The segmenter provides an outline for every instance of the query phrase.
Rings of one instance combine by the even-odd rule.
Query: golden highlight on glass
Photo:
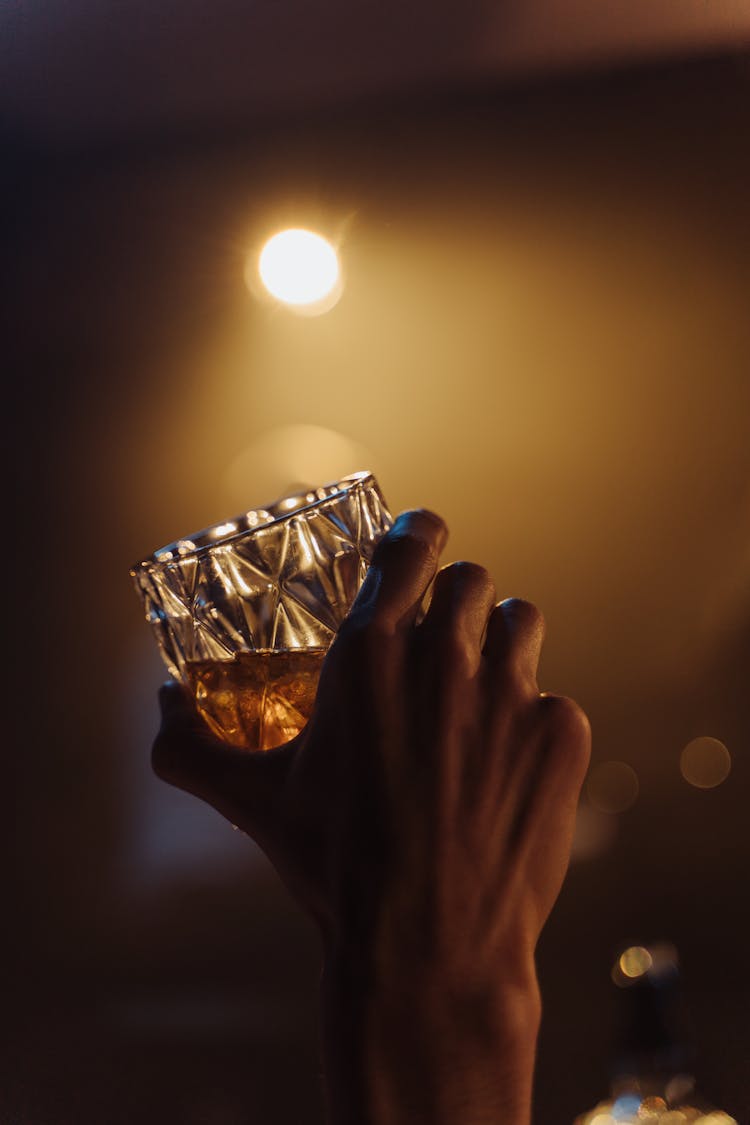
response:
[[[199,711],[214,733],[233,745],[264,750],[283,744],[299,734],[309,720],[314,705],[318,680],[326,650],[322,648],[279,651],[238,652],[231,660],[189,661],[186,666],[187,680]]]
[[[393,522],[374,476],[362,471],[334,483],[284,497],[263,508],[255,509],[163,547],[130,571],[169,673],[191,691],[199,710],[213,732],[232,745],[265,751],[292,739],[304,726],[312,713],[318,679],[326,651],[354,601],[378,540]]]

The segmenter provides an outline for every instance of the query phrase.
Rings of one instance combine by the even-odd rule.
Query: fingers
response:
[[[447,540],[448,530],[442,518],[424,509],[402,513],[376,548],[370,568],[350,614],[350,619],[356,622],[365,621],[392,632],[401,627],[413,625],[416,620],[424,597],[436,573],[440,554]]]
[[[189,695],[180,684],[172,681],[163,685],[158,694],[163,721],[152,748],[152,767],[160,778],[208,802],[235,823],[253,835],[256,821],[261,819],[270,806],[280,785],[284,756],[274,751],[252,752],[231,747],[214,736],[198,714]]]
[[[544,635],[544,620],[540,611],[532,603],[511,597],[500,603],[491,614],[487,626],[487,633],[483,653],[487,663],[493,671],[503,671],[515,682],[522,685],[534,694],[538,693],[537,672]]]
[[[419,629],[426,644],[438,647],[448,646],[457,658],[461,658],[470,675],[478,669],[481,658],[481,645],[489,614],[495,602],[495,587],[489,574],[483,567],[467,562],[457,562],[441,570],[436,578],[429,609]]]
[[[152,749],[152,765],[155,772],[161,779],[213,803],[213,798],[229,780],[231,773],[238,765],[237,757],[240,752],[223,743],[213,735],[196,710],[187,692],[177,682],[168,682],[161,687],[159,694],[162,722]]]
[[[519,821],[517,842],[520,870],[526,873],[522,876],[536,889],[539,912],[537,924],[543,924],[560,890],[568,864],[575,826],[578,800],[589,762],[591,747],[591,731],[586,713],[572,700],[563,696],[543,695],[536,706],[537,740],[533,773]]]
[[[588,767],[591,744],[591,731],[587,715],[575,701],[567,697],[543,693],[535,706],[535,723],[538,734],[538,763],[531,810],[543,815],[549,808],[566,804],[574,809]]]
[[[496,803],[492,817],[492,849],[506,868],[509,861],[508,846],[512,849],[513,860],[511,867],[522,884],[535,889],[541,909],[541,921],[546,916],[559,890],[568,862],[578,799],[590,758],[591,734],[587,717],[578,704],[565,696],[540,695],[528,711],[510,771],[499,788],[494,789]]]

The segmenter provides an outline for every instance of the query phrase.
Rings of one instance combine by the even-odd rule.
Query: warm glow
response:
[[[302,229],[289,229],[278,233],[267,241],[260,255],[258,267],[261,278],[267,290],[280,301],[293,306],[313,306],[334,294],[340,279],[340,269],[336,251],[328,241],[314,232]]]
[[[575,1125],[687,1125],[688,1121],[694,1125],[737,1125],[735,1119],[721,1111],[703,1112],[684,1102],[678,1108],[670,1109],[670,1103],[682,1100],[682,1094],[671,1096],[671,1088],[689,1093],[695,1083],[690,1076],[682,1075],[666,1084],[666,1099],[659,1096],[648,1096],[642,1099],[636,1092],[623,1093],[612,1101],[601,1102],[588,1113],[580,1116],[576,1120]]]
[[[680,768],[683,778],[694,787],[705,789],[713,788],[721,784],[728,777],[731,767],[731,756],[726,746],[717,739],[709,737],[699,737],[687,744],[683,750],[680,759]]]
[[[650,1096],[643,1099],[638,1110],[638,1117],[639,1121],[656,1123],[667,1110],[667,1105],[663,1098],[656,1096]]]
[[[636,1093],[629,1093],[618,1097],[615,1101],[602,1102],[590,1112],[577,1118],[575,1125],[687,1125],[688,1121],[694,1125],[737,1125],[735,1119],[721,1111],[713,1111],[703,1114],[696,1108],[687,1104],[681,1104],[679,1108],[671,1109],[668,1102],[675,1100],[668,1096],[668,1100],[657,1096],[646,1097],[642,1101]]]
[[[241,510],[247,507],[251,493],[267,501],[293,492],[302,493],[326,482],[338,480],[345,474],[373,464],[373,453],[358,441],[333,429],[310,424],[289,424],[273,427],[261,432],[242,450],[233,457],[223,476],[223,496],[229,510]]]
[[[619,969],[626,978],[636,979],[642,976],[650,969],[653,962],[651,954],[645,947],[634,946],[627,949],[622,953],[619,959]]]

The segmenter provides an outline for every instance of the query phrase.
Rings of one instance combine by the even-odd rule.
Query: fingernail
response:
[[[392,532],[407,533],[421,539],[429,541],[430,545],[434,544],[436,534],[438,550],[442,550],[448,538],[448,529],[442,518],[435,513],[427,509],[414,509],[399,514],[392,528]]]

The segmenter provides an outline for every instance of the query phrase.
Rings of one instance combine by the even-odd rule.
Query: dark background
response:
[[[322,1120],[316,1039],[317,940],[253,845],[211,812],[152,778],[147,761],[163,670],[128,579],[128,565],[160,544],[269,498],[304,474],[314,481],[373,467],[393,508],[422,503],[443,512],[453,530],[446,559],[475,558],[491,568],[500,592],[535,599],[549,620],[542,686],[578,697],[593,719],[594,761],[625,760],[639,775],[638,801],[620,816],[598,812],[584,796],[574,864],[538,954],[545,1001],[535,1110],[538,1122],[569,1122],[606,1093],[615,993],[608,971],[626,944],[666,939],[678,946],[702,1090],[741,1122],[750,1116],[747,941],[750,619],[749,332],[750,58],[741,50],[747,10],[723,8],[725,27],[648,36],[633,10],[632,35],[594,48],[589,24],[569,28],[554,4],[534,31],[510,4],[498,58],[482,46],[488,10],[448,14],[430,29],[417,8],[399,37],[371,14],[360,29],[338,18],[305,45],[306,15],[291,13],[292,41],[268,24],[206,18],[176,32],[171,6],[142,25],[68,6],[54,19],[18,3],[6,12],[3,210],[8,333],[4,431],[11,568],[5,588],[8,856],[1,1120],[26,1125],[151,1122],[272,1125]],[[322,318],[299,318],[247,292],[242,271],[265,237],[283,225],[310,225],[338,241],[346,278],[342,301]],[[679,774],[681,747],[704,733],[727,743],[733,772],[717,790],[694,790]]]

